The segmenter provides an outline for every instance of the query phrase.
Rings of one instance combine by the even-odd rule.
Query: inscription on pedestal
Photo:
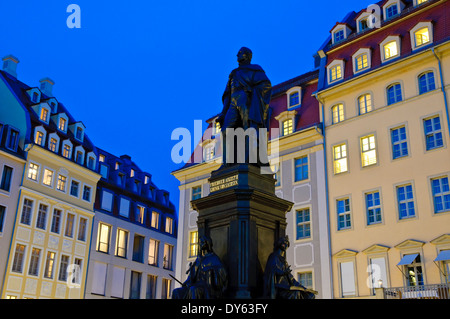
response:
[[[238,184],[238,174],[235,175],[227,178],[226,178],[210,183],[210,191],[211,193],[214,192],[235,186],[239,185]]]

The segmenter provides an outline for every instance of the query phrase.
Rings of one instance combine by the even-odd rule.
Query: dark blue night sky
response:
[[[281,0],[277,1],[255,0],[242,1],[190,0],[155,1],[51,0],[22,0],[18,1],[3,1],[0,7],[0,26],[1,34],[0,57],[12,54],[21,59],[17,69],[18,79],[31,86],[39,86],[40,78],[49,77],[55,81],[53,92],[56,98],[66,106],[74,117],[85,124],[86,132],[95,145],[117,156],[128,153],[140,168],[152,174],[155,185],[169,191],[172,202],[178,207],[178,182],[170,173],[181,166],[171,161],[171,150],[177,141],[171,141],[171,132],[179,126],[194,131],[194,120],[205,120],[221,111],[221,98],[230,71],[237,66],[236,54],[240,47],[247,46],[253,50],[253,62],[262,66],[274,85],[313,70],[313,55],[326,39],[335,23],[343,19],[348,12],[364,9],[372,2],[359,0],[331,1]],[[71,14],[65,11],[70,4],[77,4],[81,10],[81,28],[68,28],[66,21]]]

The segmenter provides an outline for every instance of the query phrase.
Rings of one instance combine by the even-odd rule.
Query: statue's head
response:
[[[239,51],[237,55],[238,59],[238,62],[241,64],[248,64],[251,62],[252,56],[252,52],[249,48],[243,47],[239,50]]]
[[[210,238],[207,236],[201,236],[199,239],[199,243],[200,251],[205,251],[209,252],[212,251],[213,244],[211,238]]]
[[[280,237],[277,241],[275,245],[275,249],[282,248],[280,249],[285,250],[290,246],[289,237],[287,236],[283,236],[285,237]]]

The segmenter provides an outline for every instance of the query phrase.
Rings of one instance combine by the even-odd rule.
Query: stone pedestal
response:
[[[211,174],[209,196],[193,201],[192,206],[198,213],[198,226],[199,236],[206,235],[212,239],[214,252],[221,258],[228,271],[228,298],[257,298],[263,296],[263,273],[267,259],[273,250],[274,242],[280,237],[285,235],[286,223],[285,213],[292,208],[293,203],[279,198],[275,195],[275,180],[272,175],[262,175],[259,167],[247,164],[237,164],[232,166],[223,167]]]

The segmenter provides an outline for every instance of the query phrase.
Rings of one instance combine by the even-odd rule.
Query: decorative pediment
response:
[[[362,251],[366,254],[384,253],[388,251],[391,248],[383,245],[375,244],[369,247]]]
[[[400,249],[420,248],[425,244],[425,242],[412,239],[408,239],[399,244],[395,246],[395,248]]]
[[[334,255],[334,257],[339,258],[344,258],[357,256],[355,255],[358,254],[358,251],[353,250],[349,249],[343,249]]]
[[[450,234],[445,234],[436,238],[429,242],[435,245],[441,245],[450,244]]]

